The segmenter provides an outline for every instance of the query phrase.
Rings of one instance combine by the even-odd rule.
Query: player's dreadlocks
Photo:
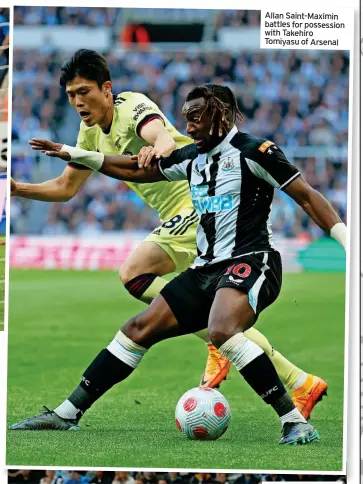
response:
[[[238,106],[237,100],[232,90],[227,86],[209,83],[195,87],[187,96],[186,101],[193,100],[202,97],[206,100],[206,107],[201,116],[202,116],[207,109],[211,112],[211,119],[212,123],[210,133],[212,136],[216,124],[217,127],[218,137],[220,137],[228,132],[235,123],[237,118],[241,120],[243,116]]]

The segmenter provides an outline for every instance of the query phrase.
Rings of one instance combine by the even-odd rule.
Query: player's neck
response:
[[[111,103],[109,106],[106,111],[105,115],[103,119],[99,124],[100,127],[102,131],[106,134],[110,132],[112,124],[114,113],[114,104],[113,99]]]

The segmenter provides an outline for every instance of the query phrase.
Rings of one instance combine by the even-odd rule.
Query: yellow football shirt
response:
[[[124,92],[115,97],[114,115],[110,132],[105,134],[98,125],[88,127],[81,121],[77,143],[77,147],[91,151],[98,151],[106,155],[117,155],[115,154],[132,155],[138,154],[141,148],[150,145],[140,137],[141,128],[151,120],[157,118],[162,118],[166,128],[176,142],[177,148],[190,144],[192,140],[178,132],[159,109],[157,105],[146,96],[140,93]],[[192,207],[188,182],[184,181],[173,182],[161,181],[161,182],[144,184],[129,182],[125,182],[151,207],[158,211],[161,221],[165,221],[176,215],[182,207],[188,204]]]

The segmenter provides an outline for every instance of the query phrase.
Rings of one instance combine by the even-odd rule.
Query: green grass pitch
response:
[[[178,431],[173,420],[176,402],[184,392],[198,385],[205,364],[206,350],[201,340],[191,335],[163,342],[150,350],[139,367],[128,380],[115,387],[91,408],[81,422],[81,432],[7,432],[7,464],[32,466],[176,468],[211,469],[240,469],[340,471],[342,467],[344,361],[344,274],[285,274],[283,289],[278,301],[261,315],[256,327],[262,331],[278,349],[303,369],[321,376],[329,382],[329,396],[320,403],[313,413],[312,422],[320,432],[321,441],[307,446],[283,447],[278,445],[281,428],[273,410],[259,399],[234,369],[221,389],[231,405],[232,415],[230,427],[221,439],[215,442],[186,440]],[[111,340],[118,329],[128,318],[144,308],[142,303],[132,300],[122,288],[115,272],[72,272],[20,271],[12,270],[10,281],[8,412],[8,424],[35,415],[43,404],[53,408],[67,397],[80,380],[82,372],[98,352]]]
[[[0,245],[0,331],[3,331],[4,327],[4,312],[5,290],[5,245]],[[2,236],[0,236],[0,241],[3,242],[5,238]]]

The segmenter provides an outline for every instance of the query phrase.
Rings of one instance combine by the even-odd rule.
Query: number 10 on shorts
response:
[[[229,266],[225,274],[223,275],[228,275],[232,273],[236,276],[243,278],[247,278],[250,275],[251,271],[251,266],[247,264],[243,263],[235,265],[233,265]]]

